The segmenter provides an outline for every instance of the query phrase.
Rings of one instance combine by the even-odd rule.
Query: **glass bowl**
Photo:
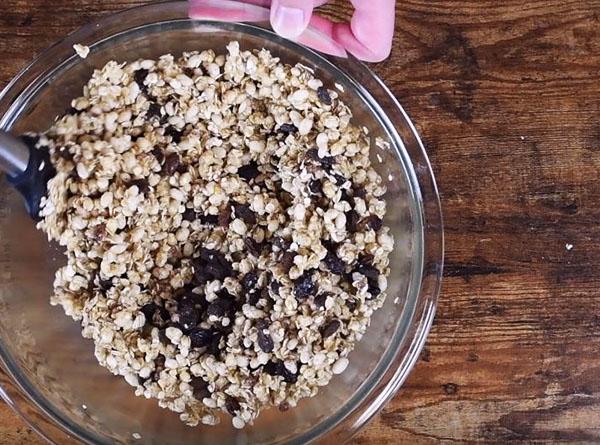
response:
[[[61,251],[47,241],[27,215],[19,196],[0,178],[0,362],[14,383],[4,385],[3,396],[41,434],[54,443],[141,443],[161,445],[200,444],[340,443],[345,441],[377,413],[398,390],[417,359],[431,325],[440,284],[443,250],[442,220],[436,186],[424,148],[409,118],[382,82],[366,66],[354,59],[331,59],[286,40],[259,26],[188,20],[185,2],[166,2],[125,10],[84,27],[50,48],[25,69],[0,93],[0,127],[18,134],[29,131],[43,131],[67,109],[93,71],[110,60],[129,61],[142,57],[154,58],[162,54],[211,48],[223,52],[227,42],[238,39],[243,49],[266,48],[287,63],[301,63],[314,69],[328,87],[343,90],[342,98],[353,110],[355,124],[369,128],[374,142],[377,136],[390,143],[388,150],[373,146],[373,165],[387,182],[388,213],[385,219],[395,238],[387,301],[373,316],[370,328],[350,356],[350,366],[312,399],[302,400],[298,407],[284,413],[274,409],[264,411],[253,425],[236,431],[226,419],[217,427],[186,427],[174,413],[159,408],[156,401],[136,397],[132,388],[120,377],[115,377],[95,362],[91,341],[81,338],[79,325],[49,303],[54,271],[64,261]],[[76,56],[71,45],[77,43],[88,45],[92,51],[85,60]]]

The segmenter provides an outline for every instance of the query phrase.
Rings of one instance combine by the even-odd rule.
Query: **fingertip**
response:
[[[270,18],[272,27],[276,33],[285,38],[292,40],[297,40],[302,33],[306,30],[312,13],[312,1],[302,0],[273,0],[271,8]]]

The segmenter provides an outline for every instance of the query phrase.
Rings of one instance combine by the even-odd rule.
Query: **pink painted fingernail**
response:
[[[290,39],[295,39],[305,30],[305,22],[304,11],[301,9],[285,6],[278,6],[274,12],[271,23],[274,30],[283,37]]]

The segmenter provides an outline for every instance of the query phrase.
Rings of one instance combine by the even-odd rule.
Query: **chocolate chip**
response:
[[[147,117],[149,118],[156,117],[161,117],[161,107],[158,103],[154,102],[151,102],[148,109],[147,113]]]
[[[245,204],[234,203],[234,210],[236,218],[240,218],[249,225],[253,225],[257,223],[256,214],[250,209],[250,205]]]
[[[260,173],[258,169],[258,165],[254,160],[249,163],[239,168],[237,172],[238,175],[247,181],[249,181],[256,178]]]
[[[194,209],[188,208],[186,208],[182,215],[182,219],[186,221],[192,222],[196,220],[197,218],[196,211],[195,213]]]
[[[146,322],[156,327],[163,328],[166,324],[166,323],[170,318],[169,312],[165,308],[154,303],[148,303],[141,308],[141,312],[145,315]]]
[[[173,126],[169,126],[165,129],[164,134],[164,136],[170,136],[175,144],[179,144],[183,136],[183,131],[179,130]]]
[[[330,95],[327,89],[322,86],[317,89],[317,96],[320,101],[326,105],[330,105],[332,104],[332,100]]]
[[[258,344],[260,348],[263,352],[268,353],[272,352],[274,348],[274,343],[272,338],[268,330],[268,322],[265,320],[259,320],[263,323],[257,323],[257,336]]]
[[[338,275],[342,275],[345,271],[345,267],[346,265],[343,260],[341,260],[333,251],[329,251],[325,257],[324,262],[328,269],[333,273]]]
[[[320,195],[323,193],[323,189],[322,182],[318,179],[314,179],[310,181],[309,185],[309,189],[312,193],[316,195]]]
[[[353,209],[347,212],[346,213],[346,228],[349,232],[354,233],[355,233],[359,230],[359,226],[358,226],[360,219],[360,218],[359,214]]]
[[[329,337],[333,335],[338,330],[340,326],[340,322],[337,320],[333,320],[331,321],[325,325],[321,332],[321,334],[324,339]]]
[[[140,178],[138,179],[134,179],[128,182],[127,185],[129,187],[136,185],[138,188],[139,193],[146,195],[149,192],[150,188],[148,180],[145,178]]]
[[[192,387],[194,396],[197,400],[201,401],[206,398],[210,397],[210,392],[208,388],[208,383],[201,377],[192,376],[190,383],[191,388]]]
[[[242,282],[242,286],[243,290],[247,292],[253,289],[254,289],[258,282],[258,277],[256,273],[252,272],[249,272],[243,277]]]
[[[177,170],[180,164],[180,159],[178,153],[171,153],[166,156],[164,165],[161,172],[163,175],[170,176],[174,174]]]
[[[296,255],[296,253],[291,251],[286,251],[280,256],[279,260],[279,264],[281,268],[281,269],[285,274],[289,273],[290,270],[294,263],[294,259]]]
[[[293,124],[287,123],[283,123],[285,124],[281,124],[277,131],[287,136],[289,134],[298,132],[298,128]]]
[[[226,395],[225,404],[226,409],[230,415],[235,416],[236,412],[240,411],[241,407],[239,401],[236,399],[228,395]]]
[[[188,334],[191,342],[191,346],[195,348],[201,348],[210,345],[213,336],[213,332],[209,330],[200,328],[195,328]]]
[[[313,282],[312,273],[309,271],[305,271],[301,276],[294,281],[294,293],[297,299],[304,299],[311,295],[315,293],[317,289],[317,285]]]
[[[226,228],[229,224],[231,220],[231,211],[229,207],[230,206],[225,206],[220,209],[218,216],[218,222],[219,226]]]

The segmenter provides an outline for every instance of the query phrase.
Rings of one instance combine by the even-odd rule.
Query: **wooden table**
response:
[[[353,442],[367,444],[491,441],[600,441],[600,231],[600,2],[596,0],[426,0],[401,0],[397,6],[397,27],[392,58],[374,67],[412,116],[426,144],[441,192],[445,219],[446,247],[445,278],[436,320],[421,360],[396,398]],[[0,87],[5,84],[42,49],[97,15],[145,2],[133,0],[4,0],[0,5]],[[0,444],[35,444],[34,435],[5,407],[0,407]]]

